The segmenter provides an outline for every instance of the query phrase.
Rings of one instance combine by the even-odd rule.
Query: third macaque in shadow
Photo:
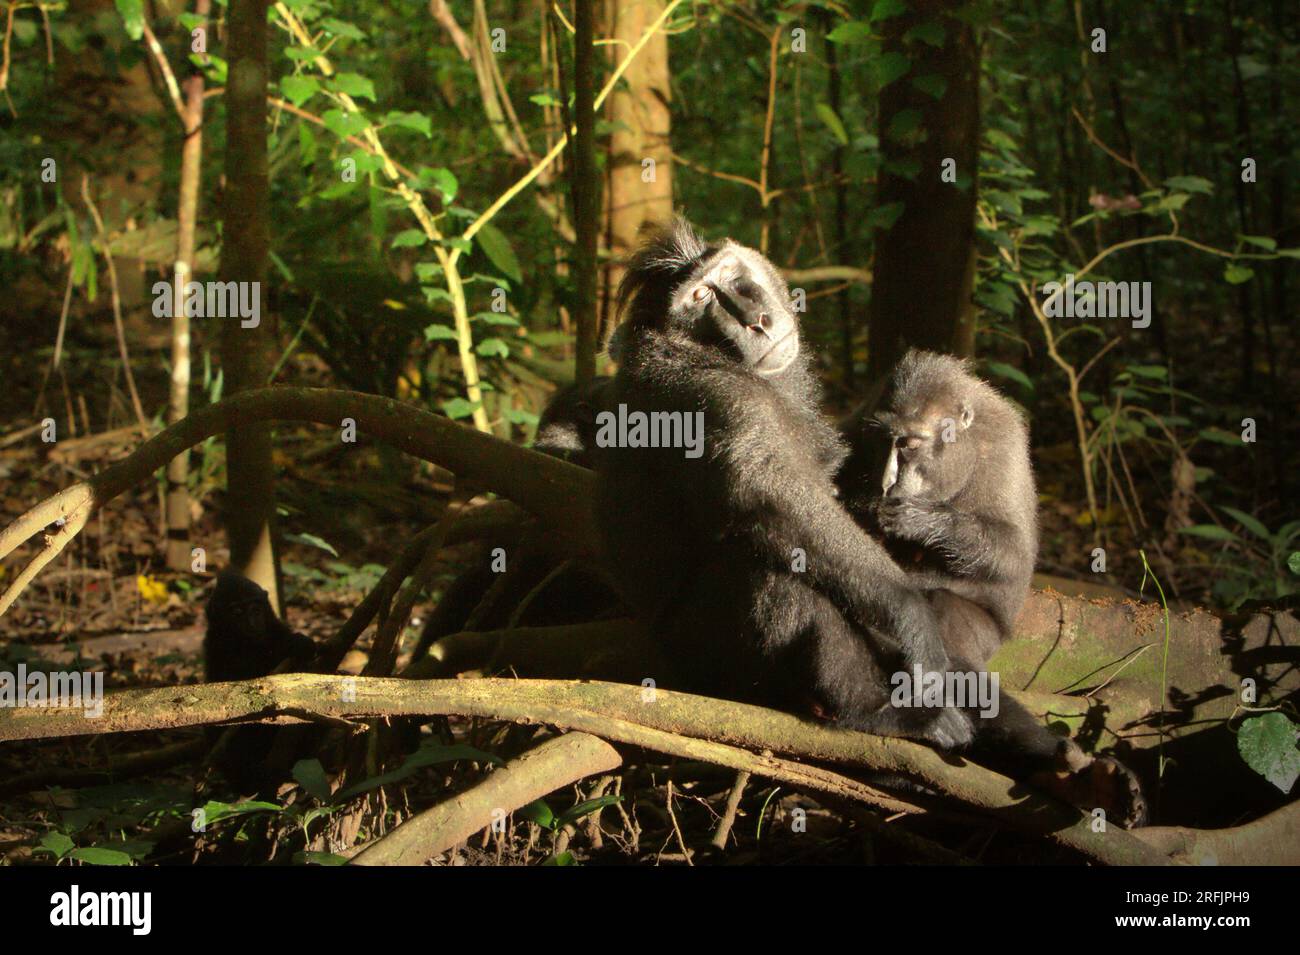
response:
[[[853,451],[837,479],[847,507],[870,533],[882,541],[916,588],[926,595],[938,621],[943,643],[955,667],[981,671],[1012,631],[1029,591],[1038,548],[1037,497],[1030,456],[1028,427],[1019,409],[955,357],[912,349],[900,361],[885,396],[884,410],[850,419],[847,436]],[[1057,771],[1066,778],[1048,787],[1079,804],[1094,798],[1127,826],[1143,821],[1146,808],[1135,778],[1116,762],[1091,759],[1069,740],[1052,736],[1015,702],[1004,697],[1002,722],[974,753],[999,769],[1032,773]],[[1098,794],[1078,792],[1078,788],[1109,790]]]
[[[244,680],[269,675],[284,663],[293,671],[310,667],[317,648],[311,639],[292,630],[276,616],[266,591],[252,580],[227,571],[219,576],[206,608],[207,626],[203,647],[206,683]],[[215,763],[235,787],[245,794],[273,785],[288,767],[272,765],[271,755],[276,742],[293,729],[264,726],[235,727],[214,753]],[[209,740],[215,744],[221,734],[209,733]]]

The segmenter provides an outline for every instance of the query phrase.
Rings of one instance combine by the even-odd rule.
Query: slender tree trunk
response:
[[[203,108],[205,83],[202,72],[196,69],[185,81],[184,143],[182,147],[178,209],[178,229],[172,326],[171,379],[168,421],[175,424],[189,413],[189,390],[191,378],[190,351],[190,324],[184,308],[185,287],[192,277],[195,246],[195,233],[201,177]],[[167,541],[166,564],[169,569],[179,571],[188,570],[190,566],[190,503],[187,485],[189,455],[187,450],[172,460],[167,469],[167,492],[166,507]],[[206,18],[210,10],[210,0],[196,0],[195,13]]]
[[[979,147],[979,52],[971,25],[946,15],[964,6],[953,0],[911,0],[908,13],[883,21],[883,52],[898,52],[910,57],[909,73],[885,86],[880,94],[879,131],[886,164],[880,175],[878,207],[901,203],[901,213],[890,228],[878,232],[870,314],[868,375],[873,380],[886,374],[909,345],[971,355],[974,342],[974,309],[971,302],[975,260],[975,214]],[[904,35],[914,26],[936,20],[944,26],[945,40],[941,49],[917,39],[904,43]],[[940,99],[914,85],[914,79],[938,77],[944,86]],[[942,179],[946,159],[955,161],[956,184]],[[909,166],[917,171],[914,179],[902,174]],[[919,127],[910,121],[919,113]]]
[[[594,0],[575,0],[574,102],[576,134],[573,145],[572,190],[577,238],[575,250],[576,322],[577,333],[575,377],[580,384],[594,378],[597,347],[597,251],[599,224],[600,183],[596,173],[594,125]]]
[[[222,317],[222,354],[227,394],[265,385],[274,364],[275,321],[264,306],[268,254],[270,245],[266,116],[267,64],[267,0],[230,0],[227,25],[228,81],[226,93],[227,139],[225,159],[226,178],[220,275],[222,282],[257,283],[260,321],[253,327],[245,327],[238,316]],[[266,423],[255,423],[227,432],[226,524],[230,547],[230,568],[266,588],[278,612],[279,602],[272,530],[274,507],[271,430]]]
[[[834,245],[830,261],[843,262],[847,251],[847,184],[843,182],[845,145],[837,145],[832,152],[831,173],[835,182]],[[849,289],[836,294],[844,388],[851,394],[854,386],[853,346],[854,330]],[[841,72],[839,67],[837,44],[828,40],[824,43],[827,65],[829,106],[836,116],[841,118]]]
[[[609,96],[607,118],[615,128],[611,135],[605,208],[606,245],[611,257],[604,270],[600,331],[602,341],[614,323],[614,296],[625,271],[622,262],[635,247],[643,223],[667,221],[673,214],[673,173],[670,138],[671,100],[667,34],[658,30],[624,75],[624,83]],[[625,57],[627,46],[636,42],[663,11],[664,0],[607,0],[606,8],[611,37],[618,41],[608,47],[612,61]]]

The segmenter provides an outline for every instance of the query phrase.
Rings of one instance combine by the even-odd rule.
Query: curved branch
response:
[[[203,409],[160,432],[121,461],[34,506],[0,532],[0,560],[45,527],[59,522],[60,530],[49,537],[45,548],[16,579],[0,599],[0,614],[4,613],[29,581],[66,546],[90,514],[127,489],[149,477],[178,454],[212,436],[265,420],[305,420],[338,427],[349,417],[362,430],[416,457],[436,463],[509,499],[543,520],[553,531],[560,546],[578,553],[589,553],[596,538],[592,510],[594,475],[588,470],[530,450],[388,398],[342,390],[278,387],[246,391]]]

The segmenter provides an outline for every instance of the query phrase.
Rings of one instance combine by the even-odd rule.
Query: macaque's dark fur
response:
[[[888,675],[919,662],[926,672],[948,669],[930,606],[883,549],[862,531],[836,499],[832,477],[845,452],[837,433],[819,412],[820,390],[799,344],[797,320],[783,278],[761,254],[729,242],[707,246],[682,220],[653,236],[632,258],[618,297],[629,313],[609,405],[647,412],[703,412],[704,456],[688,459],[681,448],[606,448],[599,454],[598,514],[610,567],[635,613],[657,633],[672,664],[667,685],[828,716],[845,726],[930,740],[947,747],[964,745],[972,735],[969,717],[956,709],[891,707]],[[806,571],[793,568],[799,552],[806,556]]]
[[[259,585],[239,575],[227,572],[219,576],[206,608],[207,628],[203,645],[206,683],[245,680],[269,674],[287,660],[293,669],[304,669],[313,661],[316,647],[311,639],[293,631],[275,615],[266,592]],[[280,730],[273,727],[242,727],[234,730],[234,735],[218,756],[217,764],[232,783],[246,793],[273,783],[267,761]],[[213,742],[218,734],[209,734]]]
[[[907,352],[894,373],[888,407],[871,422],[885,438],[884,459],[897,444],[898,479],[887,492],[881,487],[884,461],[872,465],[873,478],[853,477],[852,462],[840,479],[845,502],[870,530],[879,534],[916,586],[929,593],[945,633],[948,651],[971,666],[982,667],[1008,635],[1029,591],[1037,550],[1037,498],[1029,453],[1028,429],[1018,408],[971,372],[966,363],[950,356],[915,350]],[[851,444],[862,445],[866,434],[849,435]],[[942,440],[945,428],[952,440]]]
[[[598,376],[588,383],[571,385],[556,393],[541,415],[533,445],[534,449],[588,468],[594,467],[596,424],[597,413],[606,410],[613,380],[607,376]]]

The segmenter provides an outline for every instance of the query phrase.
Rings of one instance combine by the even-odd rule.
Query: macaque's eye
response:
[[[703,302],[711,296],[712,292],[708,285],[703,284],[696,287],[692,294],[692,298],[698,302]]]
[[[925,442],[925,438],[915,435],[900,435],[895,438],[894,445],[903,461],[909,462],[916,458]]]

